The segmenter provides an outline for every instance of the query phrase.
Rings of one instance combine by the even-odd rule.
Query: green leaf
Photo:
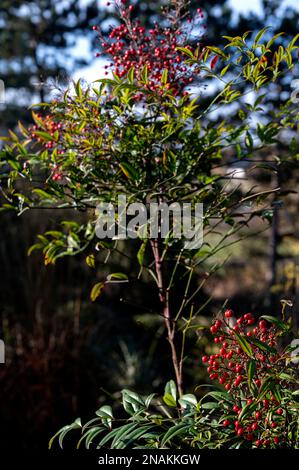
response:
[[[154,425],[150,424],[152,425],[141,426],[143,427],[134,430],[128,433],[125,436],[123,435],[120,437],[118,444],[114,447],[118,449],[123,449],[129,446],[144,435],[148,433],[151,429],[153,429]]]
[[[180,405],[184,408],[190,407],[192,408],[197,406],[197,402],[198,403],[196,398],[195,395],[191,394],[184,394],[186,395],[182,395],[178,401]]]
[[[238,416],[238,420],[240,421],[250,413],[252,413],[256,408],[258,403],[254,402],[250,404],[246,404],[242,409],[241,412]]]
[[[39,137],[40,137],[44,140],[49,141],[53,141],[54,139],[54,135],[53,137],[49,134],[47,132],[41,131],[35,131],[35,134]]]
[[[143,266],[144,257],[147,245],[147,240],[148,239],[144,240],[139,249],[137,255],[137,259],[140,266],[140,267],[144,267]]]
[[[254,39],[253,48],[257,47],[258,44],[260,40],[264,35],[270,28],[271,27],[266,27],[264,28],[258,32]]]
[[[35,193],[41,197],[39,198],[46,199],[53,199],[53,196],[51,195],[45,191],[41,189],[37,188],[36,188],[31,192]]]
[[[83,93],[81,85],[81,83],[80,79],[76,82],[74,82],[74,86],[76,91],[76,95],[80,98],[84,97],[83,96]]]
[[[245,138],[245,144],[248,149],[251,150],[253,149],[253,143],[254,145],[252,135],[247,130]]]
[[[92,442],[96,436],[104,431],[106,429],[103,427],[95,427],[90,429],[81,437],[82,438],[78,441],[77,448],[78,449],[79,449],[81,442],[85,441],[85,448],[88,449],[89,449]]]
[[[190,424],[181,423],[170,428],[166,433],[163,438],[161,443],[161,447],[163,448],[167,442],[174,438],[175,436],[180,435],[184,435],[186,430],[190,429]]]
[[[141,396],[136,393],[131,391],[127,389],[123,389],[125,390],[122,390],[123,402],[124,409],[130,414],[133,415],[137,412],[145,408],[145,403]]]
[[[105,284],[104,282],[98,282],[100,283],[96,283],[93,287],[90,294],[90,298],[92,301],[93,302],[100,296],[104,288]]]
[[[219,408],[221,407],[220,403],[216,402],[206,402],[201,405],[202,410],[203,409],[214,409]]]
[[[166,384],[164,392],[165,395],[168,394],[172,396],[175,402],[176,402],[177,398],[177,388],[175,382],[172,380],[171,380]]]
[[[168,406],[172,407],[176,407],[176,401],[171,394],[167,393],[165,395],[164,393],[163,399],[164,403]]]
[[[115,280],[126,281],[128,280],[128,276],[126,274],[122,273],[113,273],[107,276],[107,282]]]
[[[252,360],[248,361],[247,366],[247,368],[248,384],[250,390],[252,386],[252,381],[254,377],[256,369],[256,362],[253,358]]]
[[[51,449],[53,442],[56,437],[58,437],[59,444],[62,449],[63,447],[63,440],[67,433],[73,430],[75,430],[81,428],[82,428],[81,419],[79,418],[77,418],[72,424],[65,426],[58,431],[50,440],[49,443],[48,448]]]
[[[282,330],[284,330],[288,329],[288,326],[280,320],[277,318],[272,316],[264,315],[260,317],[263,319],[264,319],[273,324],[278,328]]]
[[[161,83],[164,85],[168,84],[167,83],[168,77],[168,71],[166,67],[163,71],[161,79]]]
[[[132,166],[127,163],[123,162],[125,163],[120,163],[119,165],[121,169],[127,178],[136,181],[138,178],[138,176],[136,171]]]
[[[87,265],[92,268],[95,268],[95,256],[93,254],[86,256],[86,260],[85,260]]]
[[[182,47],[178,47],[177,50],[188,56],[193,59],[194,57],[193,52],[188,49],[189,48]]]
[[[251,336],[248,341],[255,346],[256,346],[261,350],[265,352],[273,353],[274,354],[277,352],[276,349],[261,341],[255,338],[251,338]]]
[[[128,80],[129,83],[133,84],[134,82],[134,74],[135,72],[134,67],[131,67],[129,71],[127,76]]]
[[[245,337],[241,336],[238,332],[234,331],[234,333],[236,337],[239,344],[243,350],[249,357],[253,358],[253,352],[251,347],[249,343]]]
[[[111,429],[112,425],[113,418],[113,414],[111,406],[105,405],[106,406],[102,406],[99,410],[96,411],[96,415],[100,417],[102,421],[103,424]]]

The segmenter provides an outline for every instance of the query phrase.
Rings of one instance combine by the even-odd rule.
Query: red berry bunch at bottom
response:
[[[250,312],[236,319],[232,310],[226,310],[222,318],[216,320],[210,329],[218,348],[214,354],[203,356],[202,361],[207,368],[210,379],[218,381],[230,395],[232,404],[228,408],[222,424],[227,430],[231,430],[237,436],[248,441],[252,441],[256,447],[276,447],[283,444],[285,432],[286,411],[281,404],[280,387],[284,385],[282,380],[276,378],[285,362],[277,349],[277,328],[268,324],[263,318],[256,325],[254,317]]]

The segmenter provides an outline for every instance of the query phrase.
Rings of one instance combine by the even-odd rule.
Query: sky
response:
[[[76,80],[80,78],[84,79],[88,82],[91,82],[104,76],[104,72],[103,67],[104,63],[103,60],[95,58],[90,66],[81,69],[75,73],[74,78]],[[247,13],[251,11],[258,13],[261,11],[261,0],[229,0],[229,3],[232,7],[236,14],[241,13]],[[91,54],[89,47],[89,41],[83,39],[80,43],[75,49],[82,51],[85,57]],[[290,6],[299,8],[299,0],[281,0],[282,7]],[[99,0],[99,3],[104,4],[106,3],[106,0]],[[86,2],[86,0],[82,0],[80,1]]]

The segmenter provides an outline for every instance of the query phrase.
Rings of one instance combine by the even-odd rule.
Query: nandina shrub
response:
[[[170,349],[175,382],[168,383],[162,406],[151,396],[145,399],[133,392],[123,391],[124,407],[131,417],[124,440],[123,429],[113,429],[99,445],[105,445],[113,436],[112,446],[133,445],[138,436],[147,439],[146,445],[160,447],[170,444],[176,446],[232,446],[250,442],[221,424],[225,418],[219,412],[226,409],[226,401],[233,402],[232,391],[218,391],[221,403],[209,404],[185,393],[184,372],[189,337],[196,341],[195,332],[204,328],[198,321],[207,304],[200,305],[199,293],[206,280],[222,263],[209,260],[216,258],[219,251],[245,237],[248,226],[254,218],[264,223],[273,215],[272,201],[274,190],[251,186],[239,197],[237,191],[227,184],[234,160],[251,162],[261,149],[273,149],[283,134],[289,137],[297,130],[298,111],[290,100],[279,110],[274,110],[268,120],[263,109],[265,95],[281,74],[293,69],[297,51],[297,37],[284,47],[279,44],[279,35],[266,40],[267,27],[258,33],[245,32],[241,37],[227,38],[225,47],[206,46],[201,43],[201,11],[194,21],[184,12],[188,1],[172,0],[163,21],[148,32],[138,23],[131,23],[129,2],[120,8],[120,24],[112,30],[107,42],[101,44],[104,52],[111,56],[111,76],[85,87],[79,80],[57,100],[40,106],[33,114],[34,125],[27,129],[20,123],[18,135],[11,131],[1,152],[1,192],[5,200],[0,210],[15,210],[18,214],[35,209],[68,209],[73,216],[39,236],[37,242],[30,250],[42,250],[46,264],[56,263],[62,257],[85,252],[87,265],[95,272],[95,283],[90,292],[91,301],[100,301],[106,290],[116,284],[130,287],[143,277],[154,284],[158,304],[157,315],[164,321],[164,329]],[[107,274],[105,265],[111,254],[117,253],[127,259],[130,240],[123,242],[117,239],[102,240],[96,237],[97,207],[102,201],[116,205],[119,194],[125,195],[130,203],[140,202],[148,209],[150,203],[161,204],[182,201],[194,207],[198,202],[204,205],[203,229],[204,239],[202,246],[192,250],[170,230],[167,237],[145,237],[135,226],[137,274],[129,270]],[[95,437],[109,429],[114,421],[110,407],[98,411],[98,417],[83,428],[83,440],[88,446]],[[277,164],[292,163],[298,153],[296,145],[291,145],[287,157],[277,152]],[[215,89],[215,95],[202,98],[201,91],[209,84]],[[194,26],[198,37],[194,38],[184,33]],[[82,425],[78,422],[59,433],[61,439],[68,430]],[[236,339],[246,345],[243,335],[235,331]],[[255,96],[252,104],[245,99],[249,92]],[[192,83],[203,88],[193,90],[188,87]],[[82,212],[86,215],[83,219],[74,215]],[[268,171],[273,171],[273,165],[267,165]],[[251,363],[251,373],[257,361]],[[153,405],[157,413],[148,410]],[[243,374],[239,385],[243,388]],[[267,344],[259,337],[255,340]]]
[[[227,310],[222,318],[218,318],[210,328],[218,349],[214,354],[202,356],[202,363],[207,366],[212,380],[217,380],[220,385],[216,389],[203,394],[200,399],[192,394],[178,396],[176,384],[172,380],[166,385],[163,398],[158,397],[154,394],[144,397],[129,390],[122,390],[122,405],[128,417],[124,424],[122,419],[115,418],[111,407],[107,404],[96,411],[96,417],[82,426],[80,418],[68,426],[63,427],[50,441],[50,448],[58,437],[61,447],[66,435],[76,429],[81,431],[78,447],[84,445],[88,448],[189,448],[197,449],[208,448],[298,448],[299,438],[299,378],[295,355],[295,348],[290,345],[282,349],[278,344],[282,336],[290,334],[290,324],[269,316],[261,317],[256,323],[252,313],[247,313],[236,319],[231,310]]]

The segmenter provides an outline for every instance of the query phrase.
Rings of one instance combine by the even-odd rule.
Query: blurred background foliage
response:
[[[67,218],[67,214],[48,210],[41,210],[18,217],[4,212],[0,217],[0,336],[5,339],[7,360],[0,368],[0,449],[18,442],[19,448],[38,448],[46,446],[49,436],[62,425],[80,415],[84,420],[90,416],[90,412],[122,388],[132,388],[141,393],[159,389],[172,375],[162,318],[153,315],[158,303],[149,282],[138,282],[129,291],[122,287],[111,287],[99,301],[92,305],[88,296],[95,279],[104,275],[104,270],[134,272],[138,269],[129,256],[135,251],[131,241],[126,248],[126,258],[114,253],[108,264],[96,273],[87,266],[84,255],[60,260],[55,266],[43,266],[41,255],[35,253],[28,257],[27,252],[37,233],[42,233],[51,227],[51,220]],[[107,33],[114,19],[112,9],[103,2],[66,0],[62,2],[51,0],[21,1],[2,0],[0,4],[0,77],[6,86],[6,104],[0,104],[0,128],[2,136],[10,128],[15,128],[18,120],[30,120],[29,105],[36,101],[48,101],[52,88],[65,86],[74,73],[92,62],[97,46],[91,26],[100,24]],[[295,313],[298,307],[299,265],[299,197],[292,191],[281,205],[279,200],[273,200],[273,210],[269,216],[272,221],[271,227],[228,248],[219,255],[217,262],[228,260],[214,275],[207,279],[198,297],[199,305],[211,299],[202,313],[201,323],[208,325],[210,317],[229,299],[229,306],[240,313],[249,312],[279,314],[281,298],[293,301]],[[207,34],[205,42],[219,46],[222,35],[234,36],[269,25],[273,28],[272,32],[285,31],[281,41],[289,41],[299,30],[299,11],[277,0],[262,0],[259,14],[248,10],[249,0],[240,0],[239,4],[244,4],[244,13],[238,15],[227,0],[197,1],[191,0],[193,10],[200,6],[206,14]],[[275,153],[288,155],[288,145],[282,145],[266,154],[256,155],[253,163],[240,167],[232,154],[224,171],[235,172],[230,181],[241,195],[257,183],[266,189],[281,186],[282,190],[297,189],[299,172],[286,166],[277,166],[272,174],[261,163],[266,161],[275,166]],[[205,378],[198,359],[208,342],[202,331],[196,341],[190,342],[191,353],[187,363],[187,382],[190,389]],[[147,26],[158,19],[162,1],[135,1],[135,13]],[[291,96],[291,77],[282,77],[274,89],[269,91],[269,108],[278,107]],[[254,234],[261,228],[252,224],[250,231]],[[212,266],[206,265],[207,273]],[[97,61],[100,74],[101,63]]]

